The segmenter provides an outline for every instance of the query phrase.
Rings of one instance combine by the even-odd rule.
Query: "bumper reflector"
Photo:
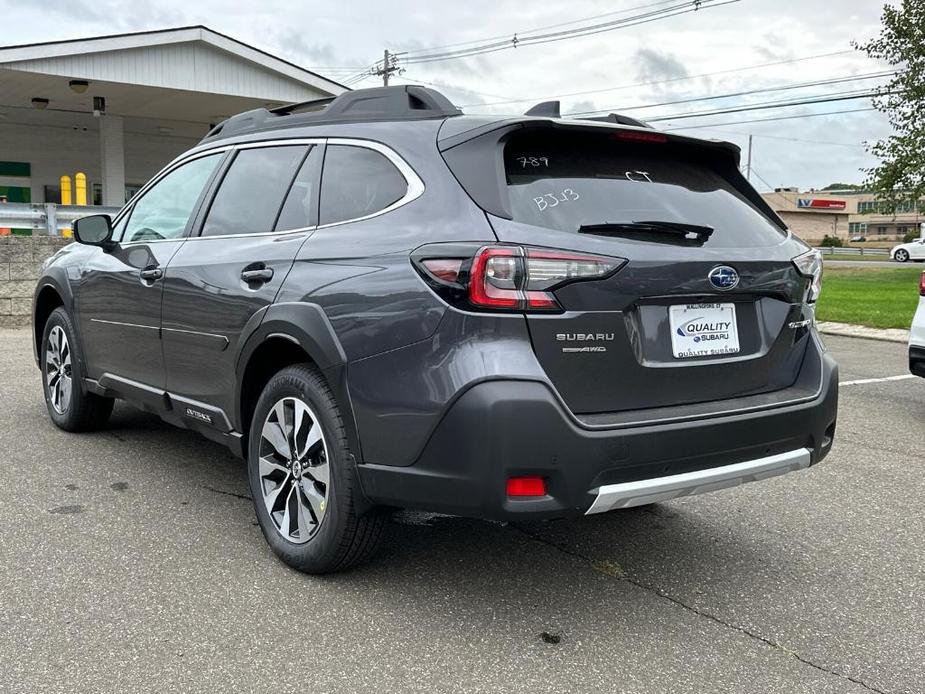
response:
[[[546,484],[544,478],[537,476],[525,476],[521,477],[512,477],[507,480],[506,488],[507,496],[516,498],[529,497],[539,497],[546,496]]]

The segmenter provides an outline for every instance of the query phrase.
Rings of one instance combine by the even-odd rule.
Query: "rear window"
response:
[[[551,132],[547,131],[513,136],[504,147],[504,165],[511,212],[515,221],[556,230],[575,232],[583,225],[648,221],[679,222],[714,227],[709,246],[773,245],[780,242],[783,232],[754,207],[726,180],[705,161],[699,160],[692,150],[679,149],[670,143],[618,140],[613,133],[597,134]]]

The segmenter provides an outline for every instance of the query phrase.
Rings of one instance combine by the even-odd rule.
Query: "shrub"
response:
[[[918,230],[910,231],[905,234],[903,238],[903,243],[910,243],[918,239],[920,235]]]
[[[822,247],[841,247],[844,245],[842,240],[838,237],[833,235],[825,235],[820,245]]]

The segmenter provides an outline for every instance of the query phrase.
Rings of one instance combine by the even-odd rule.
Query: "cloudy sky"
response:
[[[740,0],[721,6],[587,37],[500,51],[477,57],[409,65],[396,83],[435,84],[467,112],[520,113],[537,101],[561,97],[563,114],[608,109],[645,119],[779,100],[809,98],[872,87],[883,80],[824,82],[886,70],[851,48],[851,40],[864,41],[878,33],[882,0]],[[568,3],[479,0],[453,2],[398,0],[349,0],[296,3],[278,0],[236,4],[218,0],[138,2],[107,0],[45,0],[41,3],[0,0],[0,46],[196,24],[202,24],[338,80],[348,79],[382,56],[383,49],[420,55],[428,48],[522,34],[536,28],[562,24],[551,31],[624,18],[684,3],[652,0],[572,0]],[[745,148],[749,133],[753,135],[753,181],[760,189],[783,185],[818,188],[833,182],[861,182],[861,168],[874,163],[861,144],[891,132],[884,116],[870,109],[870,100],[861,99],[660,122],[656,126],[699,136],[732,140]],[[693,99],[809,82],[823,83],[803,88],[702,101]],[[369,78],[355,86],[376,86],[376,78]],[[785,116],[810,116],[783,120],[765,120]],[[812,115],[834,111],[855,111],[833,115]]]

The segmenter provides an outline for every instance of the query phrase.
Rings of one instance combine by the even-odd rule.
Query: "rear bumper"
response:
[[[795,404],[768,409],[639,426],[608,428],[587,426],[570,414],[545,382],[521,380],[486,381],[469,388],[448,410],[415,463],[406,467],[366,464],[357,465],[363,490],[371,503],[498,520],[567,517],[697,493],[800,469],[819,462],[828,454],[834,434],[838,400],[837,365],[826,352],[820,355],[820,389],[812,397]],[[504,485],[510,476],[538,475],[547,479],[547,497],[509,500]]]
[[[909,347],[909,368],[911,373],[921,377],[925,377],[925,346],[911,345]]]
[[[595,490],[596,498],[585,514],[599,513],[615,509],[643,505],[735,486],[748,482],[756,481],[806,468],[811,464],[812,453],[809,449],[801,448],[796,450],[724,466],[663,477],[603,486]]]

